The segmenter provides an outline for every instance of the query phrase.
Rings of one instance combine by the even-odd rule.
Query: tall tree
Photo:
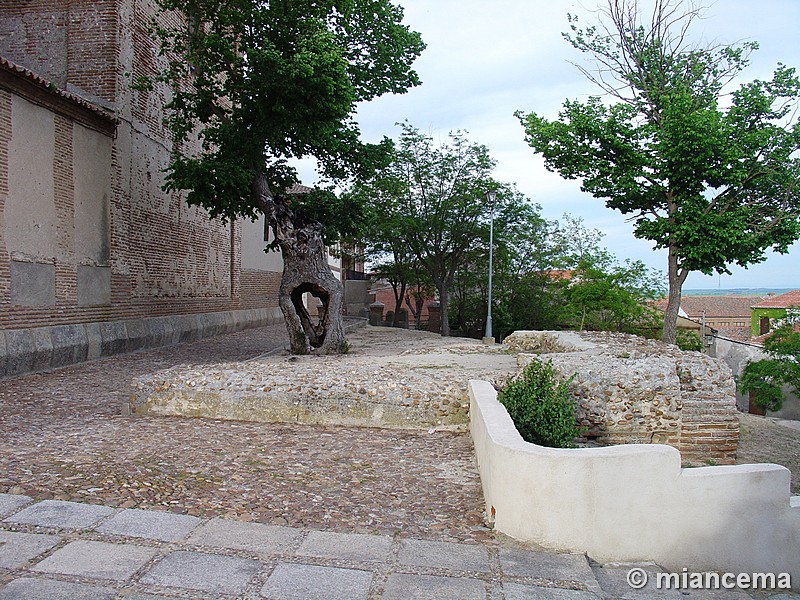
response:
[[[143,88],[160,80],[173,86],[169,124],[175,138],[174,157],[167,170],[167,190],[188,190],[187,202],[205,207],[212,217],[229,218],[266,216],[285,261],[279,299],[294,352],[340,352],[346,348],[341,315],[342,287],[327,265],[324,238],[354,225],[355,211],[342,210],[341,201],[330,193],[289,194],[298,179],[287,158],[315,156],[323,175],[335,180],[354,175],[367,175],[383,163],[391,144],[366,145],[359,141],[359,129],[352,118],[358,102],[367,101],[386,93],[401,93],[420,82],[410,65],[425,47],[419,35],[401,24],[403,10],[387,0],[157,0],[161,10],[177,13],[182,19],[167,18],[160,21],[178,25],[156,25],[155,31],[169,66],[156,78],[139,83]],[[301,300],[306,292],[322,300],[325,317],[314,325]]]
[[[594,58],[597,70],[582,72],[608,96],[605,102],[596,96],[585,102],[566,101],[556,121],[533,114],[516,113],[525,128],[527,142],[544,157],[546,167],[570,179],[582,179],[582,189],[605,201],[607,206],[632,217],[636,235],[668,250],[668,303],[661,339],[674,344],[682,285],[691,271],[726,273],[732,262],[743,266],[764,261],[766,248],[783,254],[800,235],[800,161],[796,158],[800,137],[795,110],[800,92],[800,82],[793,69],[779,64],[772,79],[742,85],[721,103],[724,87],[747,66],[749,53],[758,47],[754,42],[738,46],[694,47],[689,42],[688,29],[701,10],[672,0],[656,0],[651,23],[642,25],[636,0],[609,0],[596,26],[579,29],[576,17],[570,17],[572,33],[564,36],[574,47]]]
[[[439,295],[442,313],[441,335],[446,336],[450,333],[448,308],[452,284],[458,268],[467,262],[471,253],[487,251],[488,219],[491,212],[503,204],[505,196],[498,193],[498,207],[490,207],[486,200],[486,192],[497,186],[490,177],[494,164],[485,146],[470,143],[462,132],[450,133],[448,142],[437,145],[431,137],[404,122],[399,144],[390,166],[369,180],[357,184],[351,193],[355,197],[371,197],[381,218],[393,224],[393,239],[401,241],[432,279]]]

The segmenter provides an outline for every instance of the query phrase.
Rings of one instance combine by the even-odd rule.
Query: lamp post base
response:
[[[495,338],[493,337],[484,337],[483,336],[482,341],[484,345],[494,345],[495,343]]]

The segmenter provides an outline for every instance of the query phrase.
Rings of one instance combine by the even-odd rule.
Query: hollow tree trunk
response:
[[[333,274],[327,262],[327,256],[322,236],[322,225],[318,222],[303,218],[292,211],[286,198],[271,195],[264,173],[257,173],[253,185],[253,192],[257,204],[269,221],[282,255],[284,265],[279,295],[279,305],[285,318],[292,354],[306,354],[313,351],[320,353],[342,353],[347,351],[342,314],[343,298],[343,285]],[[322,302],[322,310],[320,316],[312,316],[304,302],[305,293]]]

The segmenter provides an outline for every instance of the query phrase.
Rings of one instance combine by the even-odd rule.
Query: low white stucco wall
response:
[[[584,552],[599,562],[652,560],[669,570],[712,571],[747,573],[763,572],[790,573],[793,586],[800,590],[800,497],[790,497],[790,472],[782,466],[762,464],[682,469],[679,451],[665,445],[631,445],[586,449],[551,449],[523,441],[504,407],[498,402],[494,388],[488,382],[474,380],[470,381],[471,427],[488,514],[494,514],[494,529],[515,538],[536,543],[555,549]]]

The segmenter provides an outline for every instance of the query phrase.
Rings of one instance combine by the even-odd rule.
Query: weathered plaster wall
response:
[[[794,589],[800,589],[800,497],[790,497],[790,472],[782,466],[761,464],[682,469],[680,453],[666,445],[629,445],[604,448],[564,449],[545,448],[523,441],[504,407],[497,401],[494,387],[486,381],[470,381],[470,430],[473,438],[488,515],[493,515],[494,529],[515,538],[561,550],[584,552],[600,562],[654,561],[673,572],[715,571],[741,573],[790,573]]]
[[[740,343],[719,338],[717,342],[717,356],[725,362],[731,370],[735,379],[740,377],[747,363],[760,360],[769,357],[762,349],[753,345]],[[770,416],[787,419],[800,420],[800,398],[790,393],[787,387],[785,403],[780,411],[766,413]],[[748,412],[749,396],[736,390],[737,406],[740,411]]]
[[[608,333],[516,332],[505,340],[512,350],[535,352],[553,365],[565,377],[575,377],[569,386],[578,403],[578,419],[587,430],[586,434],[603,444],[662,443],[677,447],[685,461],[695,463],[712,462],[726,464],[735,462],[738,439],[738,422],[735,399],[735,385],[729,368],[721,361],[697,352],[684,352],[673,346],[635,336]],[[533,359],[533,355],[520,354],[520,366],[524,367]]]

